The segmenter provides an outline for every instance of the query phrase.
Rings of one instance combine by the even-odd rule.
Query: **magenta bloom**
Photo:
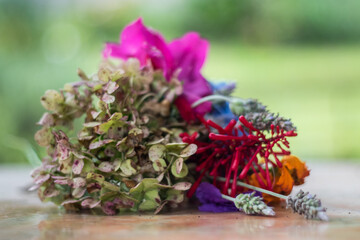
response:
[[[187,121],[191,121],[196,119],[196,114],[203,115],[211,110],[211,103],[204,103],[194,109],[190,107],[192,103],[203,97],[212,93],[211,88],[209,84],[200,72],[205,61],[209,45],[207,41],[200,38],[199,34],[192,32],[188,33],[179,39],[176,39],[168,44],[160,34],[144,26],[141,18],[126,27],[120,35],[120,43],[107,43],[103,52],[103,57],[107,58],[110,57],[125,59],[133,57],[137,58],[143,66],[150,61],[154,69],[158,69],[162,70],[166,79],[169,80],[180,69],[178,79],[183,82],[183,93],[175,102],[182,117]]]

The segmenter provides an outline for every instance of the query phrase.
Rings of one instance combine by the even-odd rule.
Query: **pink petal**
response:
[[[200,38],[199,34],[193,32],[185,34],[182,38],[175,40],[168,45],[174,58],[174,63],[177,68],[181,69],[179,76],[179,80],[183,81],[184,83],[183,87],[184,91],[183,97],[180,101],[186,104],[184,100],[190,105],[202,97],[203,97],[212,93],[210,85],[202,75],[200,71],[206,59],[209,43],[205,40]],[[211,110],[211,103],[207,102],[192,110],[198,114],[203,115]],[[178,106],[181,116],[185,115],[184,110],[180,110],[179,106]],[[188,108],[183,105],[182,107]]]
[[[176,39],[169,44],[170,50],[174,58],[174,65],[182,70],[181,71],[178,79],[184,81],[184,92],[191,92],[191,93],[201,97],[206,95],[211,94],[211,89],[208,83],[202,75],[200,71],[206,59],[207,53],[209,47],[209,43],[205,40],[200,38],[198,33],[191,32],[186,34],[180,39]]]
[[[165,75],[167,79],[171,78],[173,62],[172,56],[170,51],[165,41],[161,35],[153,30],[149,29],[144,26],[141,17],[139,19],[125,27],[120,36],[120,43],[107,43],[103,52],[103,57],[106,58],[110,57],[126,59],[133,57],[137,58],[140,62],[142,66],[146,64],[148,60],[150,60],[154,68],[163,70]]]

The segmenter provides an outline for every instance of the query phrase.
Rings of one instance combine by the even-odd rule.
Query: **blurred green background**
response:
[[[299,136],[291,141],[293,152],[305,159],[360,159],[359,135],[360,131],[360,0],[296,0],[292,1],[284,0],[273,1],[263,0],[207,0],[167,1],[69,0],[0,0],[0,163],[23,163],[27,161],[23,151],[27,140],[41,153],[33,140],[33,135],[38,128],[35,124],[43,113],[39,100],[46,88],[58,89],[65,83],[77,80],[76,70],[79,66],[88,73],[94,73],[101,58],[101,51],[106,41],[118,41],[119,33],[125,25],[142,15],[146,24],[162,32],[168,41],[188,31],[198,31],[211,42],[211,46],[204,73],[209,80],[235,80],[238,86],[234,95],[246,98],[258,98],[272,110],[292,119],[298,127]]]

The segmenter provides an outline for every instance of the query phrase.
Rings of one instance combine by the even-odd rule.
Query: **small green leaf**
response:
[[[109,190],[116,192],[120,191],[120,188],[117,186],[113,184],[106,181],[105,180],[102,184],[103,187]]]
[[[53,134],[51,132],[50,128],[46,127],[44,127],[35,133],[35,140],[40,146],[45,147],[49,146],[53,140],[54,138]]]
[[[88,123],[84,123],[83,126],[87,128],[92,128],[100,125],[102,123],[98,122],[86,122]]]
[[[190,156],[196,153],[197,149],[197,145],[195,144],[191,144],[189,145],[184,149],[181,151],[180,156],[185,158]]]
[[[89,149],[96,149],[101,147],[105,145],[114,141],[115,140],[109,139],[104,139],[106,140],[102,140],[94,142],[93,142],[89,145]]]
[[[146,144],[149,145],[153,145],[158,144],[164,141],[166,139],[162,138],[161,139],[155,140],[148,143]]]
[[[73,185],[72,183],[73,188],[75,188],[84,187],[86,184],[86,180],[84,178],[80,177],[77,177],[73,179]]]
[[[106,161],[103,161],[105,162],[101,162],[98,168],[99,168],[99,170],[103,172],[107,172],[107,173],[112,171],[113,170],[113,166],[110,162]]]
[[[165,146],[160,144],[156,144],[156,145],[151,146],[149,150],[149,153],[148,153],[150,161],[154,161],[153,162],[157,160],[162,157],[166,149],[166,147]]]
[[[143,211],[147,211],[156,209],[159,205],[158,203],[152,200],[149,200],[145,199],[139,206],[139,210]]]
[[[132,166],[131,164],[132,160],[130,159],[126,159],[128,160],[123,161],[120,166],[120,168],[122,172],[122,174],[120,175],[126,176],[127,176],[127,177],[135,174],[136,172],[136,171]]]
[[[192,184],[189,182],[181,182],[174,184],[173,187],[175,190],[185,191],[189,189],[190,189],[190,188]]]
[[[51,111],[55,112],[59,112],[62,110],[63,106],[63,104],[65,100],[62,94],[55,90],[47,90],[44,95],[41,99],[41,103],[45,109]]]
[[[177,178],[181,178],[185,177],[188,173],[188,169],[186,164],[183,164],[182,168],[180,172],[181,173],[177,173],[177,171],[176,164],[172,164],[171,168],[171,172],[173,175],[174,176]]]
[[[166,193],[167,193],[167,197],[166,200],[176,203],[180,203],[183,202],[184,198],[184,195],[182,191],[177,190],[173,189],[169,189]]]
[[[166,147],[169,151],[174,152],[174,151],[177,152],[181,150],[189,144],[186,143],[170,143],[166,144]]]
[[[180,174],[181,170],[182,171],[184,159],[183,158],[180,158],[176,159],[175,163],[174,163],[176,167],[176,173],[179,174]]]
[[[85,194],[86,190],[86,188],[82,187],[78,187],[80,188],[75,188],[72,192],[72,196],[75,198],[80,198]]]
[[[108,82],[110,80],[111,70],[107,68],[103,68],[99,69],[98,73],[98,77],[101,81],[106,82]]]
[[[153,163],[153,167],[155,171],[159,172],[164,171],[164,170],[167,165],[164,159],[160,158],[159,159],[154,161]]]
[[[87,175],[87,179],[91,179],[96,181],[100,183],[101,184],[103,183],[105,179],[103,175],[91,172],[90,171]]]

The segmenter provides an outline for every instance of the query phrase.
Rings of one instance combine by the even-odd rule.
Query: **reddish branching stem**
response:
[[[198,146],[197,153],[192,158],[197,161],[197,166],[196,171],[200,172],[200,175],[188,193],[189,198],[194,193],[197,187],[206,173],[214,177],[214,184],[222,185],[222,193],[229,194],[228,189],[231,188],[230,195],[235,196],[237,192],[236,182],[238,179],[248,182],[248,177],[255,172],[255,176],[261,187],[270,190],[273,188],[269,166],[282,168],[279,156],[290,155],[289,144],[286,138],[298,135],[293,131],[285,131],[278,126],[271,126],[271,131],[267,133],[256,128],[241,115],[239,119],[240,124],[237,125],[237,121],[231,120],[228,125],[224,128],[209,120],[200,119],[201,121],[209,131],[209,141],[204,142],[197,140],[198,133],[191,134],[191,136],[186,133],[179,135],[185,143],[192,143]],[[224,176],[227,180],[221,183],[216,181],[217,176]],[[216,133],[210,131],[215,128]],[[265,166],[261,166],[260,159]],[[230,180],[234,181],[230,187]]]

